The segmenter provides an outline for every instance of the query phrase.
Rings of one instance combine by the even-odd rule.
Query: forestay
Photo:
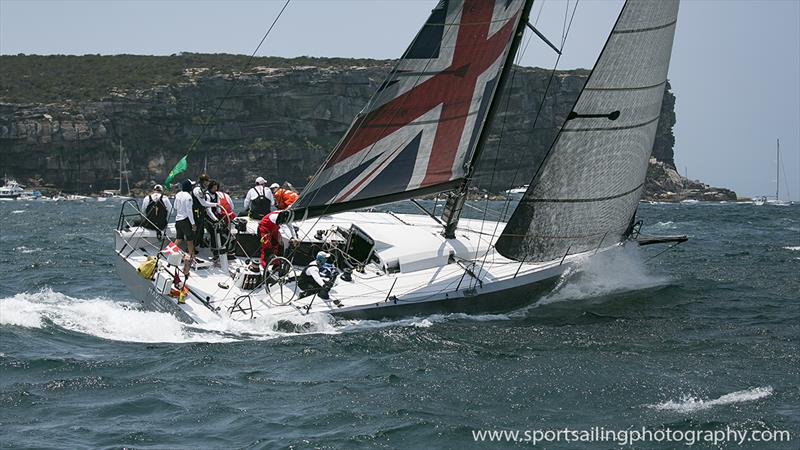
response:
[[[519,21],[524,4],[524,0],[445,0],[439,3],[400,60],[365,108],[355,119],[347,132],[293,206],[297,217],[307,217],[381,204],[454,188],[462,181],[482,128]]]
[[[497,250],[506,257],[521,261],[546,261],[620,242],[625,236],[633,219],[643,188],[650,155],[652,150],[668,69],[678,9],[678,0],[629,1],[624,6],[610,36],[571,113],[496,245]]]

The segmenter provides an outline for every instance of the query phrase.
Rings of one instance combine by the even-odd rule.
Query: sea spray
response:
[[[673,400],[651,405],[645,405],[649,408],[658,410],[679,412],[680,413],[690,413],[702,410],[706,410],[718,406],[758,400],[772,395],[774,391],[771,386],[765,386],[748,389],[725,394],[715,399],[703,399],[693,396],[687,395],[682,397],[677,401]]]
[[[669,278],[649,273],[643,261],[641,252],[634,244],[623,247],[605,251],[585,260],[577,266],[565,272],[553,292],[540,300],[536,305],[544,305],[556,302],[592,298],[623,292],[647,289],[663,285],[669,282]]]

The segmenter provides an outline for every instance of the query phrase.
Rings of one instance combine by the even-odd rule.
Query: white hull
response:
[[[564,259],[542,263],[521,263],[507,259],[492,250],[487,252],[490,242],[500,234],[505,224],[462,219],[456,239],[444,239],[440,234],[441,226],[427,216],[363,212],[349,212],[298,223],[298,235],[311,242],[318,230],[329,230],[336,227],[348,228],[355,223],[375,240],[375,260],[366,265],[364,272],[353,271],[352,282],[337,280],[327,301],[315,296],[300,298],[294,284],[275,285],[268,291],[263,287],[251,292],[236,286],[230,274],[238,267],[244,269],[245,263],[240,259],[231,262],[230,271],[214,267],[193,270],[186,284],[190,291],[186,304],[180,305],[169,293],[175,269],[161,257],[158,271],[150,281],[138,275],[136,268],[160,246],[154,232],[137,228],[116,233],[116,267],[122,279],[140,302],[148,309],[171,312],[182,320],[203,323],[223,317],[245,320],[268,316],[283,316],[322,313],[340,316],[376,318],[442,311],[477,312],[506,311],[533,301],[553,288],[564,271],[592,254],[572,255]],[[386,262],[395,269],[387,270]]]

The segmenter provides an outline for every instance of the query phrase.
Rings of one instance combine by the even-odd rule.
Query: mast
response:
[[[123,170],[122,165],[123,151],[123,147],[121,138],[120,137],[119,148],[119,183],[118,194],[122,196],[122,180]]]
[[[482,153],[495,117],[499,94],[502,94],[509,73],[528,22],[533,0],[526,0],[511,44],[495,90],[496,94],[489,105],[486,119],[483,124],[471,159],[468,163],[466,175],[462,184],[455,190],[450,193],[444,208],[442,219],[445,224],[443,233],[444,237],[450,239],[455,237],[455,232],[468,193],[469,183],[474,173],[478,159]]]
[[[779,200],[779,195],[780,173],[780,142],[778,138],[777,140],[777,144],[776,165],[776,201]]]

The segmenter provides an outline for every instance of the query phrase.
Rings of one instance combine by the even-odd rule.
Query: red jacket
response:
[[[298,198],[298,194],[292,191],[282,188],[278,188],[274,193],[274,198],[276,202],[276,206],[279,210],[283,210],[287,208],[293,204]]]

